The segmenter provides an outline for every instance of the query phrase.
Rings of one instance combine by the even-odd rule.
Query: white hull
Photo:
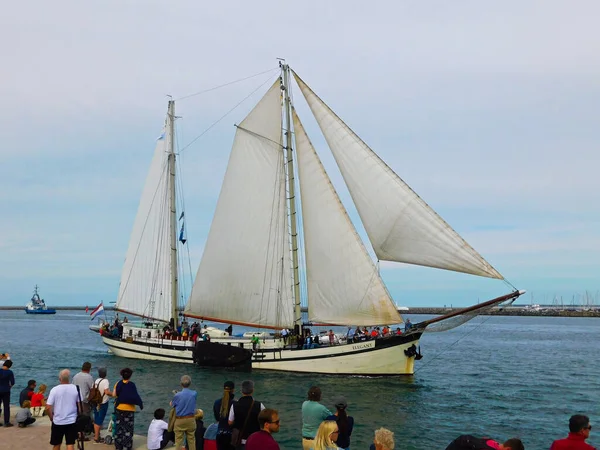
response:
[[[252,357],[252,369],[309,373],[363,375],[413,375],[415,356],[406,356],[405,351],[414,345],[418,347],[420,334],[416,334],[412,339],[408,338],[401,343],[394,343],[399,340],[395,337],[357,343],[301,350],[281,349],[282,343],[280,339],[267,339],[264,351],[259,348]],[[103,341],[116,356],[128,358],[186,363],[193,364],[193,341],[174,341],[151,338],[128,342],[102,336]],[[250,340],[238,338],[227,338],[225,339],[213,339],[212,342],[227,345],[244,346],[244,348],[251,348]]]

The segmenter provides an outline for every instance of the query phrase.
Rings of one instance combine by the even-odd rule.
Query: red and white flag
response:
[[[97,315],[104,311],[103,305],[102,301],[91,313],[91,320],[95,319]]]

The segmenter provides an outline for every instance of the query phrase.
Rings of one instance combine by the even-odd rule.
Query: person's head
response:
[[[203,420],[204,416],[204,413],[202,409],[196,409],[195,414],[194,416],[195,420]]]
[[[280,426],[280,421],[277,410],[273,409],[266,408],[259,413],[258,418],[260,429],[265,431],[269,433],[275,433],[279,432]]]
[[[376,450],[393,450],[395,446],[394,439],[394,433],[387,429],[383,427],[375,431],[374,436],[374,443]]]
[[[29,408],[31,407],[31,403],[30,400],[27,400],[23,401],[23,402],[21,406],[22,406],[22,408],[30,409]]]
[[[324,420],[320,425],[317,432],[315,437],[315,441],[314,450],[324,450],[332,448],[337,449],[336,442],[338,438],[339,432],[338,426],[336,421],[328,420]]]
[[[191,377],[187,375],[183,375],[180,380],[180,383],[183,388],[189,388],[189,387],[191,384]]]
[[[106,378],[107,374],[107,369],[105,367],[102,367],[98,368],[98,376],[101,378]]]
[[[524,446],[521,440],[517,438],[512,438],[510,439],[503,443],[505,444],[500,445],[500,450],[524,450]]]
[[[32,379],[33,380],[29,380],[27,384],[27,387],[33,389],[36,387],[36,381]]]
[[[82,372],[88,372],[90,371],[92,366],[90,362],[84,362],[81,369]]]
[[[46,389],[47,389],[47,385],[43,384],[41,384],[38,389],[38,393],[43,393],[41,394],[45,393]]]
[[[161,408],[154,410],[154,418],[157,420],[163,420],[165,416],[165,410]]]
[[[219,413],[221,418],[226,418],[229,412],[230,402],[234,397],[234,391],[235,385],[233,381],[226,381],[223,386],[224,390],[221,404],[221,408]]]
[[[346,400],[345,397],[341,396],[337,397],[336,397],[334,401],[334,406],[335,406],[337,410],[344,410],[346,409],[348,405]]]
[[[254,390],[254,382],[251,380],[246,380],[242,382],[242,385],[241,390],[243,395],[248,396],[253,394]]]
[[[8,368],[8,369],[12,367],[12,364],[13,366],[12,360],[6,360],[3,365],[4,367]]]
[[[307,396],[309,401],[320,401],[322,393],[320,388],[316,386],[313,386],[309,388]]]
[[[120,371],[120,373],[121,377],[126,381],[130,379],[133,373],[132,369],[128,368],[125,368]]]
[[[572,415],[569,421],[569,429],[571,433],[575,433],[581,435],[585,439],[589,438],[590,432],[592,427],[589,422],[589,417],[584,415]]]
[[[59,382],[62,384],[69,384],[70,382],[70,370],[68,369],[64,369],[59,372]]]

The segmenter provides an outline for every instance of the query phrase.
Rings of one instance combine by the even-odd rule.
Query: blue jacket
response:
[[[0,393],[5,393],[10,392],[11,388],[15,383],[14,375],[11,369],[4,369],[0,368]]]
[[[125,384],[122,380],[117,383],[116,387],[116,391],[117,397],[115,401],[115,406],[118,406],[118,404],[125,404],[138,405],[143,410],[143,402],[137,391],[137,389],[134,383],[129,381]]]

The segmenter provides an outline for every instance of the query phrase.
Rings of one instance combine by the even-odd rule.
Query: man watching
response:
[[[569,421],[569,433],[567,438],[554,441],[549,450],[595,450],[595,448],[585,442],[589,437],[592,427],[590,424],[589,417],[582,415],[573,415]]]
[[[246,443],[246,450],[280,450],[279,446],[271,434],[279,432],[280,426],[280,421],[277,410],[271,409],[264,409],[258,414],[258,419],[260,430],[250,435]]]

